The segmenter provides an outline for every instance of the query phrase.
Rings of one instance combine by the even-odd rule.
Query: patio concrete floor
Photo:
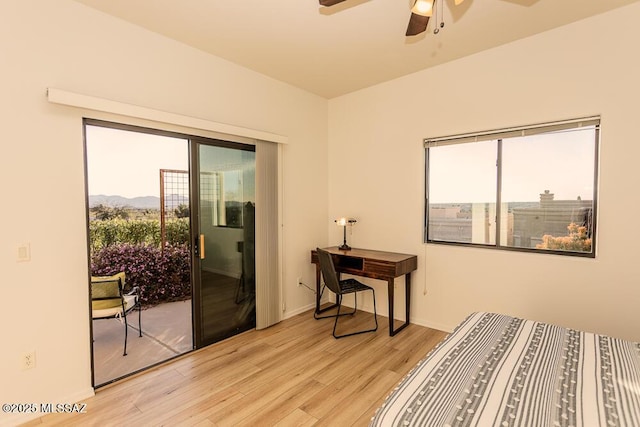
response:
[[[134,311],[127,316],[129,327],[127,345],[127,355],[123,357],[124,335],[124,325],[117,319],[93,320],[93,334],[94,384],[98,386],[184,353],[193,349],[191,300],[181,301],[161,304],[157,306],[142,310],[141,328],[143,336],[139,338],[138,325],[138,313]]]

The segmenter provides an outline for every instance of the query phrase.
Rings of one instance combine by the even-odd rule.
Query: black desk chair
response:
[[[343,280],[339,280],[335,268],[331,254],[324,250],[317,248],[317,253],[322,274],[324,278],[325,284],[330,290],[336,294],[337,310],[337,315],[327,317],[335,317],[333,333],[335,339],[363,333],[376,331],[378,327],[375,297],[375,292],[373,288],[362,283],[353,278]],[[336,329],[339,317],[345,315],[352,315],[356,313],[357,309],[357,292],[368,290],[372,291],[374,306],[374,314],[375,328],[340,335],[336,335]],[[355,300],[354,308],[353,312],[345,313],[341,314],[340,312],[343,295],[354,293],[356,295]]]

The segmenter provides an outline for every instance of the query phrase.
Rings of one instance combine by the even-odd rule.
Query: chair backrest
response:
[[[339,282],[331,254],[328,252],[317,247],[317,252],[320,266],[323,277],[326,285],[330,290],[336,294],[342,294],[341,288]]]
[[[94,309],[99,309],[112,307],[121,304],[123,297],[123,292],[125,280],[125,273],[122,272],[112,276],[91,276],[91,293],[92,305]]]

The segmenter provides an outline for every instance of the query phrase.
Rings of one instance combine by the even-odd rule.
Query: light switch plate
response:
[[[31,260],[30,248],[30,244],[26,243],[19,246],[18,245],[17,254],[17,261],[20,262],[27,262]]]

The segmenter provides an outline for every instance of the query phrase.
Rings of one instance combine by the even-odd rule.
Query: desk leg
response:
[[[410,307],[411,285],[411,281],[410,279],[411,273],[407,273],[405,276],[405,300],[406,304],[405,309],[405,322],[396,329],[394,331],[394,312],[393,308],[394,302],[394,279],[389,279],[388,284],[389,312],[389,335],[392,336],[396,335],[397,333],[409,325],[410,321]]]
[[[397,331],[394,331],[393,326],[394,328],[394,278],[390,278],[388,281],[388,304],[389,326],[389,336],[394,336]]]
[[[321,276],[321,270],[318,263],[318,265],[316,265],[316,306],[315,313],[319,313],[320,307],[320,301],[321,295],[320,297]]]

